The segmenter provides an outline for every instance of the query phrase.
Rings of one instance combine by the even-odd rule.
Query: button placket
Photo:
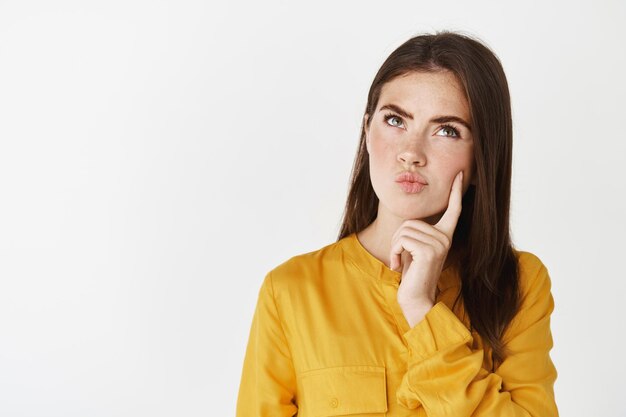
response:
[[[399,284],[395,283],[383,283],[381,285],[385,300],[390,308],[397,326],[400,335],[406,333],[410,328],[402,310],[397,301],[397,293]]]

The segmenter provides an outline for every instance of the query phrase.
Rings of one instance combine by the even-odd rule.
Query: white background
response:
[[[508,77],[513,102],[514,144],[512,227],[515,246],[540,256],[551,274],[555,307],[552,319],[557,405],[562,416],[626,416],[623,392],[624,358],[624,268],[626,136],[624,132],[626,9],[622,1],[552,2],[445,1],[435,2],[230,2],[119,1],[0,1],[0,416],[233,416],[248,333],[259,287],[266,272],[294,255],[318,249],[336,240],[369,86],[382,61],[400,44],[419,32],[450,29],[478,36],[499,55]]]

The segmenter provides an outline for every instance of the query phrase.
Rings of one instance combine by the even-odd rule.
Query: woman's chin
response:
[[[408,212],[398,216],[405,220],[421,220],[431,225],[433,225],[437,223],[443,215],[443,212],[434,214],[430,213]]]

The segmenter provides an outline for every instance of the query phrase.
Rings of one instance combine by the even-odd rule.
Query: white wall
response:
[[[267,271],[295,254],[315,250],[336,240],[368,87],[386,55],[417,32],[445,29],[460,30],[481,37],[501,58],[511,86],[515,128],[512,217],[515,245],[540,257],[550,270],[556,306],[552,321],[555,346],[551,353],[559,374],[555,387],[561,416],[626,416],[620,376],[626,373],[623,330],[625,202],[624,193],[626,142],[623,113],[626,100],[625,5],[619,1],[498,2],[494,1],[392,2],[228,2],[119,0],[115,1],[0,1],[0,416],[233,416],[246,341],[259,286]]]

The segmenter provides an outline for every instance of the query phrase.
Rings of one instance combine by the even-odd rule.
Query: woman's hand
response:
[[[452,243],[452,239],[462,208],[463,171],[461,171],[454,179],[451,189],[448,206],[440,220],[433,226],[421,220],[406,220],[393,235],[391,243],[390,268],[395,270],[402,265],[402,277],[397,296],[398,302],[411,326],[420,321],[435,303],[437,286],[447,255]]]

